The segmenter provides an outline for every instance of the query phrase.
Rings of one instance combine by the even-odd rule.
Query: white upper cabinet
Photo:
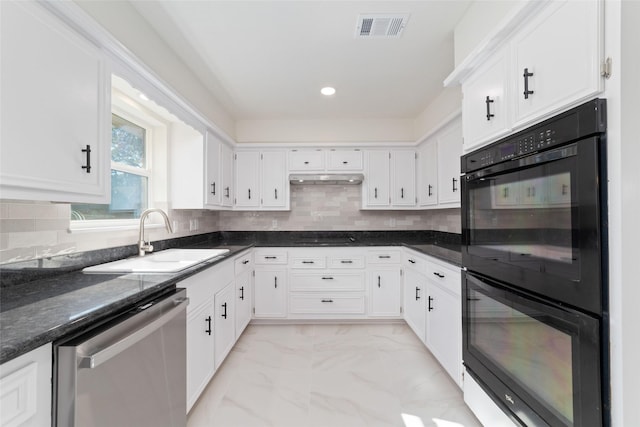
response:
[[[205,194],[205,207],[214,209],[221,207],[231,207],[233,204],[232,188],[233,180],[233,151],[231,147],[224,143],[215,135],[211,132],[207,130],[205,141]],[[193,163],[191,167],[196,167]]]
[[[289,210],[289,186],[287,175],[286,151],[277,151],[236,151],[235,156],[236,194],[234,208],[244,210]]]
[[[285,209],[288,205],[288,183],[286,171],[286,153],[283,151],[275,151],[271,152],[263,152],[261,156],[261,206],[264,208],[278,208]]]
[[[221,144],[221,162],[220,162],[222,171],[221,174],[221,205],[225,207],[233,207],[233,198],[234,190],[233,192],[234,162],[233,151],[231,147],[225,144]]]
[[[416,203],[416,152],[413,150],[405,151],[392,151],[391,156],[391,190],[391,204],[394,206],[404,206],[415,207]]]
[[[380,151],[372,150],[366,152],[366,169],[365,180],[363,183],[363,207],[388,207],[390,204],[390,155],[388,151]]]
[[[421,207],[430,207],[438,204],[438,172],[437,141],[434,139],[430,139],[422,143],[418,151],[418,176],[417,191],[418,205]]]
[[[460,120],[455,120],[436,135],[437,143],[438,171],[438,200],[439,206],[446,207],[460,207],[460,167],[461,163],[460,158],[462,154],[462,130]]]
[[[325,158],[323,150],[319,149],[294,149],[289,152],[289,170],[297,172],[312,172],[323,171],[325,168]]]
[[[507,77],[509,70],[508,65],[507,50],[503,49],[479,69],[474,74],[462,87],[463,92],[462,111],[464,127],[464,150],[469,151],[484,142],[505,135],[509,130],[508,110],[507,105],[508,81]]]
[[[327,164],[327,171],[361,171],[363,168],[363,152],[358,149],[330,149],[327,154],[328,159]]]
[[[365,154],[365,179],[362,192],[363,198],[362,209],[416,208],[416,150],[368,150]]]
[[[582,1],[559,0],[544,2],[521,2],[516,11],[478,45],[488,47],[474,51],[445,81],[446,85],[461,81],[463,96],[464,151],[468,152],[498,139],[506,133],[519,130],[596,97],[604,88],[601,67],[603,63],[603,0]]]
[[[1,1],[0,6],[1,55],[0,148],[2,154],[0,162],[0,186],[2,198],[91,203],[110,203],[110,74],[105,55],[101,49],[84,38],[37,2]]]
[[[572,1],[567,0],[552,2],[514,36],[511,46],[513,58],[513,69],[512,74],[516,79],[515,125],[527,125],[539,117],[548,115],[576,102],[589,99],[601,91],[602,79],[600,75],[601,49],[602,43],[600,39],[602,6],[602,1]]]
[[[235,206],[245,208],[258,208],[260,205],[259,183],[260,153],[256,151],[239,151],[235,153]]]

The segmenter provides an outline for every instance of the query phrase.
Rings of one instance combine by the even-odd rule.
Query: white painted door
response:
[[[366,172],[364,184],[364,198],[363,205],[366,207],[380,207],[389,206],[390,202],[390,153],[386,151],[371,150],[366,152]]]
[[[221,166],[222,170],[221,179],[221,202],[222,206],[229,207],[233,207],[234,188],[233,184],[234,170],[233,152],[232,148],[225,144],[221,144]]]
[[[464,145],[464,151],[468,152],[481,146],[485,142],[496,139],[509,131],[508,104],[510,99],[508,91],[508,76],[509,70],[507,58],[507,49],[503,49],[495,54],[491,59],[475,72],[471,78],[462,84],[463,98],[462,105]]]
[[[252,271],[250,270],[237,276],[235,280],[236,295],[235,304],[235,323],[236,339],[241,335],[251,319],[252,299]]]
[[[288,185],[286,163],[286,153],[283,151],[275,151],[273,152],[263,152],[261,155],[261,173],[262,177],[261,182],[261,206],[265,208],[286,208],[288,196],[287,185]]]
[[[391,269],[377,269],[369,273],[370,307],[369,315],[376,317],[393,317],[400,316],[401,311],[401,277],[399,268]]]
[[[452,207],[460,207],[460,158],[462,154],[462,132],[460,120],[456,119],[453,123],[437,135],[438,173],[438,201],[440,205],[449,205]]]
[[[417,336],[425,343],[426,312],[425,307],[427,280],[424,275],[412,269],[408,268],[404,270],[404,304],[403,304],[405,320]]]
[[[214,300],[215,300],[214,318],[215,364],[217,370],[235,343],[235,316],[234,312],[235,308],[235,289],[233,281],[215,294]]]
[[[199,307],[195,308],[188,313],[186,330],[187,340],[187,410],[191,408],[215,372],[214,357],[214,337],[213,333],[214,311],[214,299],[212,295],[208,300],[204,301]]]
[[[460,297],[449,292],[430,280],[427,286],[427,298],[426,345],[458,385],[462,386],[461,380],[462,364],[462,322]]]
[[[589,99],[601,91],[602,81],[600,74],[600,64],[602,60],[602,46],[601,27],[603,2],[598,0],[586,1],[565,1],[551,1],[544,10],[516,34],[511,45],[514,65],[512,75],[517,81],[515,112],[515,125],[524,125],[532,122],[540,117],[548,115],[580,101]]]
[[[222,200],[222,196],[223,191],[221,179],[222,178],[221,155],[222,144],[211,132],[207,131],[205,141],[205,173],[206,177],[205,182],[205,205],[208,207],[220,207]]]
[[[392,170],[391,177],[391,204],[394,206],[400,206],[407,207],[416,205],[416,153],[414,150],[402,151],[391,151],[391,166]]]
[[[107,62],[102,50],[81,36],[36,2],[2,1],[0,5],[2,46],[1,50],[0,149],[0,181],[2,198],[90,203],[110,203],[110,125],[111,119],[110,96],[110,74]]]
[[[418,154],[418,178],[417,191],[418,203],[420,207],[431,206],[438,204],[438,189],[437,182],[438,176],[437,141],[434,139],[429,139],[420,146]]]
[[[287,316],[287,290],[286,269],[281,268],[269,269],[261,269],[255,269],[254,292],[254,306],[255,310],[254,314],[256,318],[278,318]]]
[[[259,182],[260,172],[260,153],[256,151],[237,151],[235,154],[235,181],[236,185],[235,202],[235,206],[240,207],[251,207],[256,208],[260,206]]]

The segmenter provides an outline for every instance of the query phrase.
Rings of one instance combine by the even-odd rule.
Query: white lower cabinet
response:
[[[38,427],[51,425],[52,355],[52,345],[49,343],[0,365],[0,424],[4,427]]]
[[[285,268],[279,267],[263,268],[265,267],[256,267],[255,273],[254,290],[254,316],[257,318],[285,318],[287,314],[287,272]]]
[[[235,337],[238,339],[250,321],[251,319],[253,303],[252,301],[253,277],[253,252],[250,250],[235,258],[235,305],[234,309],[235,313]]]
[[[214,309],[214,301],[212,297],[197,308],[190,310],[187,319],[187,412],[194,405],[197,399],[208,383],[213,376],[215,371],[214,358],[214,340],[213,331]]]
[[[427,279],[425,275],[411,268],[404,269],[404,284],[403,288],[404,302],[404,317],[406,322],[423,343],[425,342],[426,314],[425,305]]]
[[[460,269],[441,261],[406,248],[403,261],[404,271],[404,317],[406,322],[423,342],[455,382],[462,388],[462,324],[461,301],[461,276]]]
[[[401,271],[399,266],[394,268],[380,268],[369,272],[369,276],[370,308],[369,315],[376,317],[397,317],[401,315]]]
[[[214,315],[215,313],[214,326],[214,350],[215,368],[218,369],[229,352],[235,343],[236,334],[235,333],[235,315],[234,317],[235,288],[233,283],[230,283],[215,294],[214,300],[215,304]]]
[[[189,411],[213,376],[222,359],[220,358],[222,354],[226,355],[235,341],[235,330],[232,307],[228,312],[227,317],[231,326],[218,320],[224,312],[217,306],[223,304],[228,297],[233,303],[234,289],[233,285],[234,273],[234,263],[226,260],[177,283],[178,287],[186,288],[188,298],[186,336],[187,334],[187,411]],[[231,332],[231,344],[228,343],[229,327]]]

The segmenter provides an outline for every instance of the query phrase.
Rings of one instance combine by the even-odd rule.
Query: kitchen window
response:
[[[137,228],[140,216],[145,209],[152,207],[161,207],[157,201],[166,199],[166,167],[167,137],[167,130],[174,117],[152,101],[146,100],[127,81],[114,75],[112,79],[111,140],[111,204],[71,204],[70,228],[71,232]]]
[[[149,149],[148,137],[151,133],[149,129],[132,121],[126,119],[116,114],[112,114],[111,173],[111,204],[73,204],[71,208],[71,221],[133,219],[137,219],[149,204],[149,182],[151,175],[147,153]]]

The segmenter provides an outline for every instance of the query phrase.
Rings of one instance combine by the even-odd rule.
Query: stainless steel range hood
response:
[[[291,184],[302,185],[308,184],[341,185],[354,185],[361,184],[364,178],[364,175],[360,173],[350,173],[346,174],[290,174],[289,179]]]

